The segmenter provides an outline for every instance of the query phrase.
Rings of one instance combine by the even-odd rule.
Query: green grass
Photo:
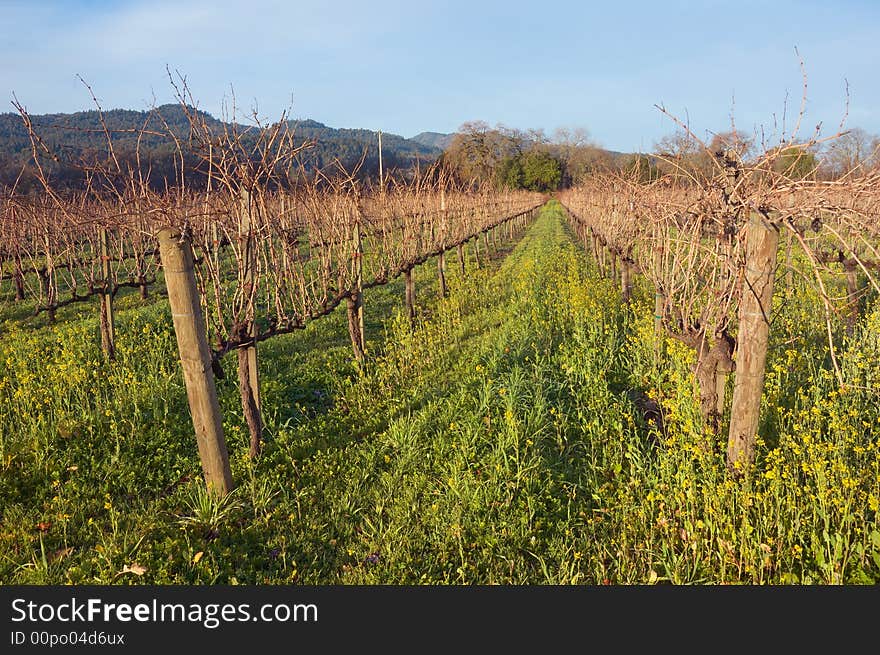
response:
[[[801,294],[784,305],[767,369],[766,433],[754,474],[737,483],[725,473],[721,435],[706,449],[690,373],[691,354],[670,340],[663,360],[655,359],[648,289],[638,288],[632,308],[622,307],[615,283],[602,278],[571,236],[559,204],[550,203],[513,251],[461,280],[453,256],[448,258],[450,297],[437,298],[435,261],[418,268],[415,275],[421,314],[413,330],[402,314],[402,281],[372,290],[365,297],[370,364],[362,375],[354,369],[343,310],[295,334],[267,341],[259,350],[268,440],[257,462],[247,460],[247,432],[238,404],[232,357],[218,386],[237,490],[221,501],[204,494],[166,303],[119,311],[119,362],[101,362],[95,319],[85,318],[38,330],[11,329],[0,346],[0,513],[0,580],[7,583],[500,583],[747,583],[874,582],[880,579],[878,410],[876,406],[880,315],[873,313],[841,357],[849,388],[839,389],[821,346],[796,320],[816,299]],[[657,398],[664,408],[664,432],[646,422],[631,400],[635,391]],[[147,570],[140,576],[124,570],[136,563]]]

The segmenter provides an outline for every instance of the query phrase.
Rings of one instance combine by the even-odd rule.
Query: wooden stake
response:
[[[100,298],[100,325],[102,349],[107,359],[111,361],[115,359],[115,330],[112,301],[113,295],[113,283],[111,279],[111,268],[109,252],[109,235],[106,228],[100,228],[100,248],[102,279],[102,290]]]
[[[384,194],[384,177],[383,168],[382,145],[382,132],[378,130],[378,154],[379,176],[380,188],[382,193]]]
[[[15,261],[14,281],[15,287],[15,297],[16,301],[23,301],[25,297],[23,268],[20,253],[16,250]]]
[[[359,222],[355,222],[352,232],[352,245],[355,280],[353,292],[347,299],[347,314],[349,331],[355,358],[358,363],[363,365],[365,358],[364,323],[363,306],[362,269],[362,243]]]
[[[759,215],[752,214],[748,225],[746,238],[745,269],[743,292],[739,310],[739,330],[737,338],[736,370],[728,441],[727,464],[732,472],[740,475],[754,460],[754,451],[760,415],[760,408],[769,336],[769,321],[771,309],[779,236],[778,226]]]
[[[655,341],[655,347],[654,351],[655,359],[655,364],[659,364],[665,352],[665,339],[666,333],[663,322],[665,314],[666,297],[661,283],[657,282],[655,287],[654,325]],[[655,274],[662,277],[663,263],[663,248],[655,247],[653,251]]]
[[[249,455],[256,458],[261,449],[263,426],[261,414],[261,400],[257,346],[254,340],[248,345],[239,348],[238,358],[239,385],[244,415],[248,425],[250,438]],[[257,265],[255,240],[253,231],[252,213],[253,209],[249,192],[244,187],[241,191],[240,204],[239,239],[243,254],[244,267],[243,287],[246,303],[244,323],[241,337],[254,339],[257,335],[257,326],[255,321],[256,269]]]
[[[658,357],[663,354],[663,347],[665,332],[663,321],[665,310],[666,297],[662,285],[658,282],[655,286],[654,328],[657,346],[655,352]],[[653,251],[655,275],[660,275],[663,268],[663,248],[655,247]]]
[[[447,289],[445,271],[446,273],[445,253],[441,252],[438,257],[438,282],[441,297],[447,297]],[[440,203],[441,217],[443,228],[443,235],[446,235],[447,217],[447,213],[445,188],[441,188],[440,195]]]
[[[44,271],[40,273],[42,290],[46,299],[46,305],[49,322],[54,322],[56,318],[56,288],[53,282],[54,270],[54,258],[52,252],[49,233],[47,228],[44,233],[44,240],[46,256],[46,265]]]
[[[792,252],[792,242],[793,238],[790,230],[786,232],[786,267],[785,280],[786,290],[790,295],[793,285]]]
[[[621,290],[623,302],[629,304],[631,300],[632,291],[632,287],[630,267],[627,258],[621,258],[620,277],[621,275]]]
[[[655,335],[660,339],[662,339],[664,333],[663,322],[663,316],[665,301],[665,296],[659,286],[657,286],[655,293],[654,324],[654,329]]]
[[[407,314],[411,323],[415,320],[416,313],[415,308],[415,291],[412,276],[412,269],[408,269],[404,272],[405,284],[405,295]]]
[[[849,336],[852,336],[858,323],[859,315],[859,299],[858,274],[858,265],[855,259],[850,258],[843,262],[846,280],[848,310],[846,316],[846,331]]]
[[[445,253],[441,252],[438,257],[438,280],[440,295],[442,297],[446,297],[448,293],[445,274]]]
[[[197,289],[193,266],[193,256],[190,241],[175,230],[163,229],[159,235],[161,258],[190,410],[206,484],[210,492],[216,495],[225,495],[233,489],[233,483],[211,365],[212,359],[207,340],[207,332]]]

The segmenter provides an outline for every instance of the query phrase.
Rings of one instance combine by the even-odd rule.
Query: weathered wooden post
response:
[[[216,495],[225,495],[232,490],[233,484],[211,364],[212,358],[207,339],[206,326],[199,299],[193,267],[193,256],[190,241],[177,230],[165,229],[159,232],[161,258],[191,415],[206,484],[210,492]]]
[[[727,465],[735,474],[739,474],[754,461],[755,442],[760,416],[760,408],[769,336],[769,325],[779,238],[778,226],[763,215],[752,214],[747,228],[744,284],[739,309],[739,329],[737,339],[736,370],[728,442]]]
[[[854,334],[859,318],[859,300],[860,292],[858,282],[858,265],[855,258],[848,258],[843,261],[843,265],[846,281],[848,311],[846,315],[846,332],[850,337]]]
[[[363,319],[362,257],[363,258],[360,222],[356,219],[352,232],[352,253],[354,268],[354,289],[347,299],[347,314],[349,331],[355,358],[358,363],[363,365],[365,357],[365,348]]]
[[[591,227],[589,229],[590,239],[593,259],[596,264],[597,270],[600,276],[604,278],[604,267],[601,254],[601,245],[598,237]]]
[[[442,249],[438,257],[438,284],[441,297],[447,297],[447,289],[445,271],[446,267],[445,260],[445,253]],[[443,234],[446,235],[447,223],[447,215],[445,189],[441,188],[440,197],[440,203],[441,217],[443,228]],[[441,247],[446,247],[444,243]]]
[[[412,268],[407,268],[404,273],[405,285],[405,298],[407,315],[411,323],[413,323],[416,316],[415,303],[415,292],[412,274]]]
[[[631,272],[629,260],[626,256],[621,256],[620,276],[622,300],[625,304],[629,304],[631,300],[632,290]]]
[[[793,283],[793,268],[792,245],[792,241],[793,239],[791,231],[786,231],[786,251],[785,262],[786,266],[785,279],[785,287],[788,294],[792,293]]]
[[[383,161],[382,144],[382,133],[380,129],[378,132],[378,169],[380,189],[382,196],[384,205],[384,195],[385,191],[384,182]]]
[[[457,250],[457,257],[462,278],[465,276],[465,256],[464,247],[462,243],[460,243],[456,246]]]
[[[662,342],[662,338],[665,332],[663,324],[663,320],[665,311],[666,295],[662,284],[664,263],[663,258],[664,253],[662,247],[655,246],[653,250],[654,263],[655,289],[654,324],[654,329],[655,335],[658,339],[658,342]]]
[[[654,264],[655,288],[654,319],[655,349],[654,347],[655,363],[658,364],[662,358],[665,351],[665,341],[666,331],[664,327],[664,319],[666,307],[666,294],[661,281],[663,277],[663,248],[655,246],[653,250]]]
[[[793,240],[792,229],[787,229],[786,233],[785,266],[786,264],[785,279],[785,285],[787,296],[791,294],[793,287]],[[794,194],[790,193],[788,197],[788,207],[789,211],[794,210],[796,203]],[[792,227],[791,216],[787,220],[789,227]]]
[[[23,269],[20,251],[16,246],[14,279],[15,293],[15,301],[23,301],[25,297],[24,278]]]
[[[106,227],[101,227],[100,232],[100,250],[102,281],[100,300],[100,326],[102,349],[107,359],[111,361],[115,359],[115,330],[112,301],[113,297],[113,283],[111,279],[111,269],[109,249],[109,235]]]
[[[238,347],[238,366],[239,388],[244,416],[248,426],[250,438],[249,457],[257,457],[261,449],[263,427],[256,337],[257,333],[255,304],[257,263],[251,197],[247,188],[242,188],[240,198],[239,245],[241,249],[244,268],[243,275],[243,292],[245,300],[245,311],[244,322],[239,328],[238,338],[246,341],[246,345]]]
[[[56,287],[54,283],[54,258],[51,245],[51,239],[48,226],[44,229],[45,267],[39,271],[42,292],[46,300],[46,308],[49,322],[54,322],[56,319]]]

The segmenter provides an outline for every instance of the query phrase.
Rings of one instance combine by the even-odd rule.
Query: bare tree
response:
[[[880,136],[871,134],[860,128],[853,128],[838,138],[828,143],[822,154],[822,168],[824,173],[834,178],[850,175],[858,175],[880,167]]]

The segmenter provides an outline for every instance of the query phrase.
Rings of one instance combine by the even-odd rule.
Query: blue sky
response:
[[[293,118],[313,118],[334,127],[362,127],[411,136],[421,131],[453,132],[463,121],[478,120],[521,128],[584,127],[604,147],[623,151],[648,150],[675,126],[653,106],[658,102],[688,121],[698,134],[729,129],[732,111],[738,127],[749,132],[763,129],[768,138],[778,129],[787,103],[789,131],[800,105],[803,87],[796,47],[805,61],[808,84],[804,137],[821,120],[824,134],[833,133],[844,116],[847,80],[850,94],[848,125],[880,133],[880,1],[788,1],[528,2],[341,0],[298,2],[206,0],[36,1],[0,0],[0,95],[11,101],[13,91],[31,113],[67,112],[91,108],[91,99],[75,75],[88,80],[105,109],[120,107],[142,109],[174,100],[165,65],[184,74],[200,108],[220,117],[233,89],[240,117],[256,105],[259,115],[272,119],[288,108]]]

